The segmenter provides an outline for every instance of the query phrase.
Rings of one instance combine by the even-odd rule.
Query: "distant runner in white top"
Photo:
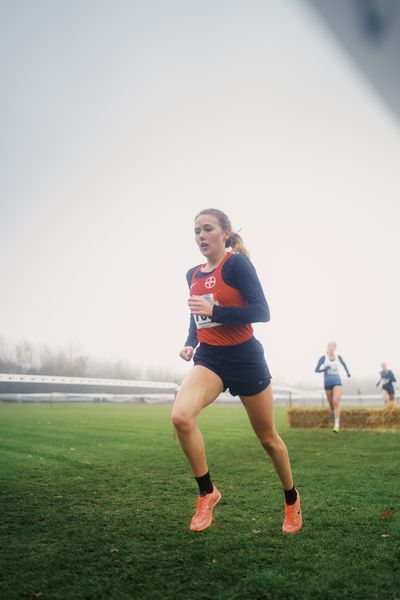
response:
[[[340,425],[340,401],[342,394],[342,381],[339,372],[341,367],[343,367],[348,377],[350,377],[350,373],[343,359],[340,355],[336,355],[336,342],[332,340],[328,342],[326,354],[320,358],[315,369],[315,372],[324,372],[324,387],[327,399],[331,410],[334,423],[333,431],[338,434]]]

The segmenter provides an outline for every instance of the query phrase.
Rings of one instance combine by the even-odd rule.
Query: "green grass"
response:
[[[286,537],[280,532],[283,504],[281,488],[270,463],[250,429],[244,409],[239,406],[211,405],[199,418],[206,439],[210,470],[223,495],[210,530],[197,534],[187,531],[198,492],[178,443],[173,438],[169,420],[170,406],[71,404],[0,404],[0,597],[8,600],[34,598],[65,600],[102,599],[188,600],[291,599],[400,599],[400,529],[399,525],[400,475],[400,433],[342,431],[337,437],[331,431],[289,430],[283,410],[277,410],[277,425],[289,448],[295,479],[302,495],[304,526],[300,534]]]

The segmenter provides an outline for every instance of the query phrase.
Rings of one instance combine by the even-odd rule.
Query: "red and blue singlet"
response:
[[[206,265],[200,265],[188,271],[187,278],[191,295],[203,296],[213,304],[213,310],[212,317],[191,316],[189,334],[185,345],[196,347],[199,342],[217,346],[227,346],[239,344],[248,340],[253,337],[253,329],[251,323],[269,321],[269,309],[262,288],[255,270],[252,264],[248,259],[241,255],[228,252],[222,262],[212,272],[205,272],[201,270]]]

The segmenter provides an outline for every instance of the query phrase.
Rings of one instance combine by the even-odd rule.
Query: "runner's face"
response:
[[[335,353],[336,349],[336,343],[334,342],[329,342],[327,348],[327,353],[333,355]]]
[[[200,250],[205,257],[216,257],[225,251],[225,241],[229,238],[230,232],[223,231],[216,216],[209,214],[200,214],[195,221],[195,238]]]

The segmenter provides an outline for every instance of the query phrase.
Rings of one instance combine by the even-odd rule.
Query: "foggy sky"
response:
[[[398,244],[400,183],[400,126],[306,5],[299,0],[199,3],[191,1],[97,2],[22,1],[0,4],[1,132],[0,266],[2,279],[0,335],[12,341],[26,340],[58,346],[74,343],[92,356],[126,359],[133,364],[154,364],[185,372],[189,368],[177,355],[184,342],[188,323],[186,270],[202,261],[193,238],[193,218],[199,210],[212,206],[226,211],[246,242],[270,304],[271,322],[255,326],[257,337],[263,342],[272,375],[278,381],[319,381],[313,370],[329,339],[334,338],[354,377],[376,376],[382,359],[400,376]]]

